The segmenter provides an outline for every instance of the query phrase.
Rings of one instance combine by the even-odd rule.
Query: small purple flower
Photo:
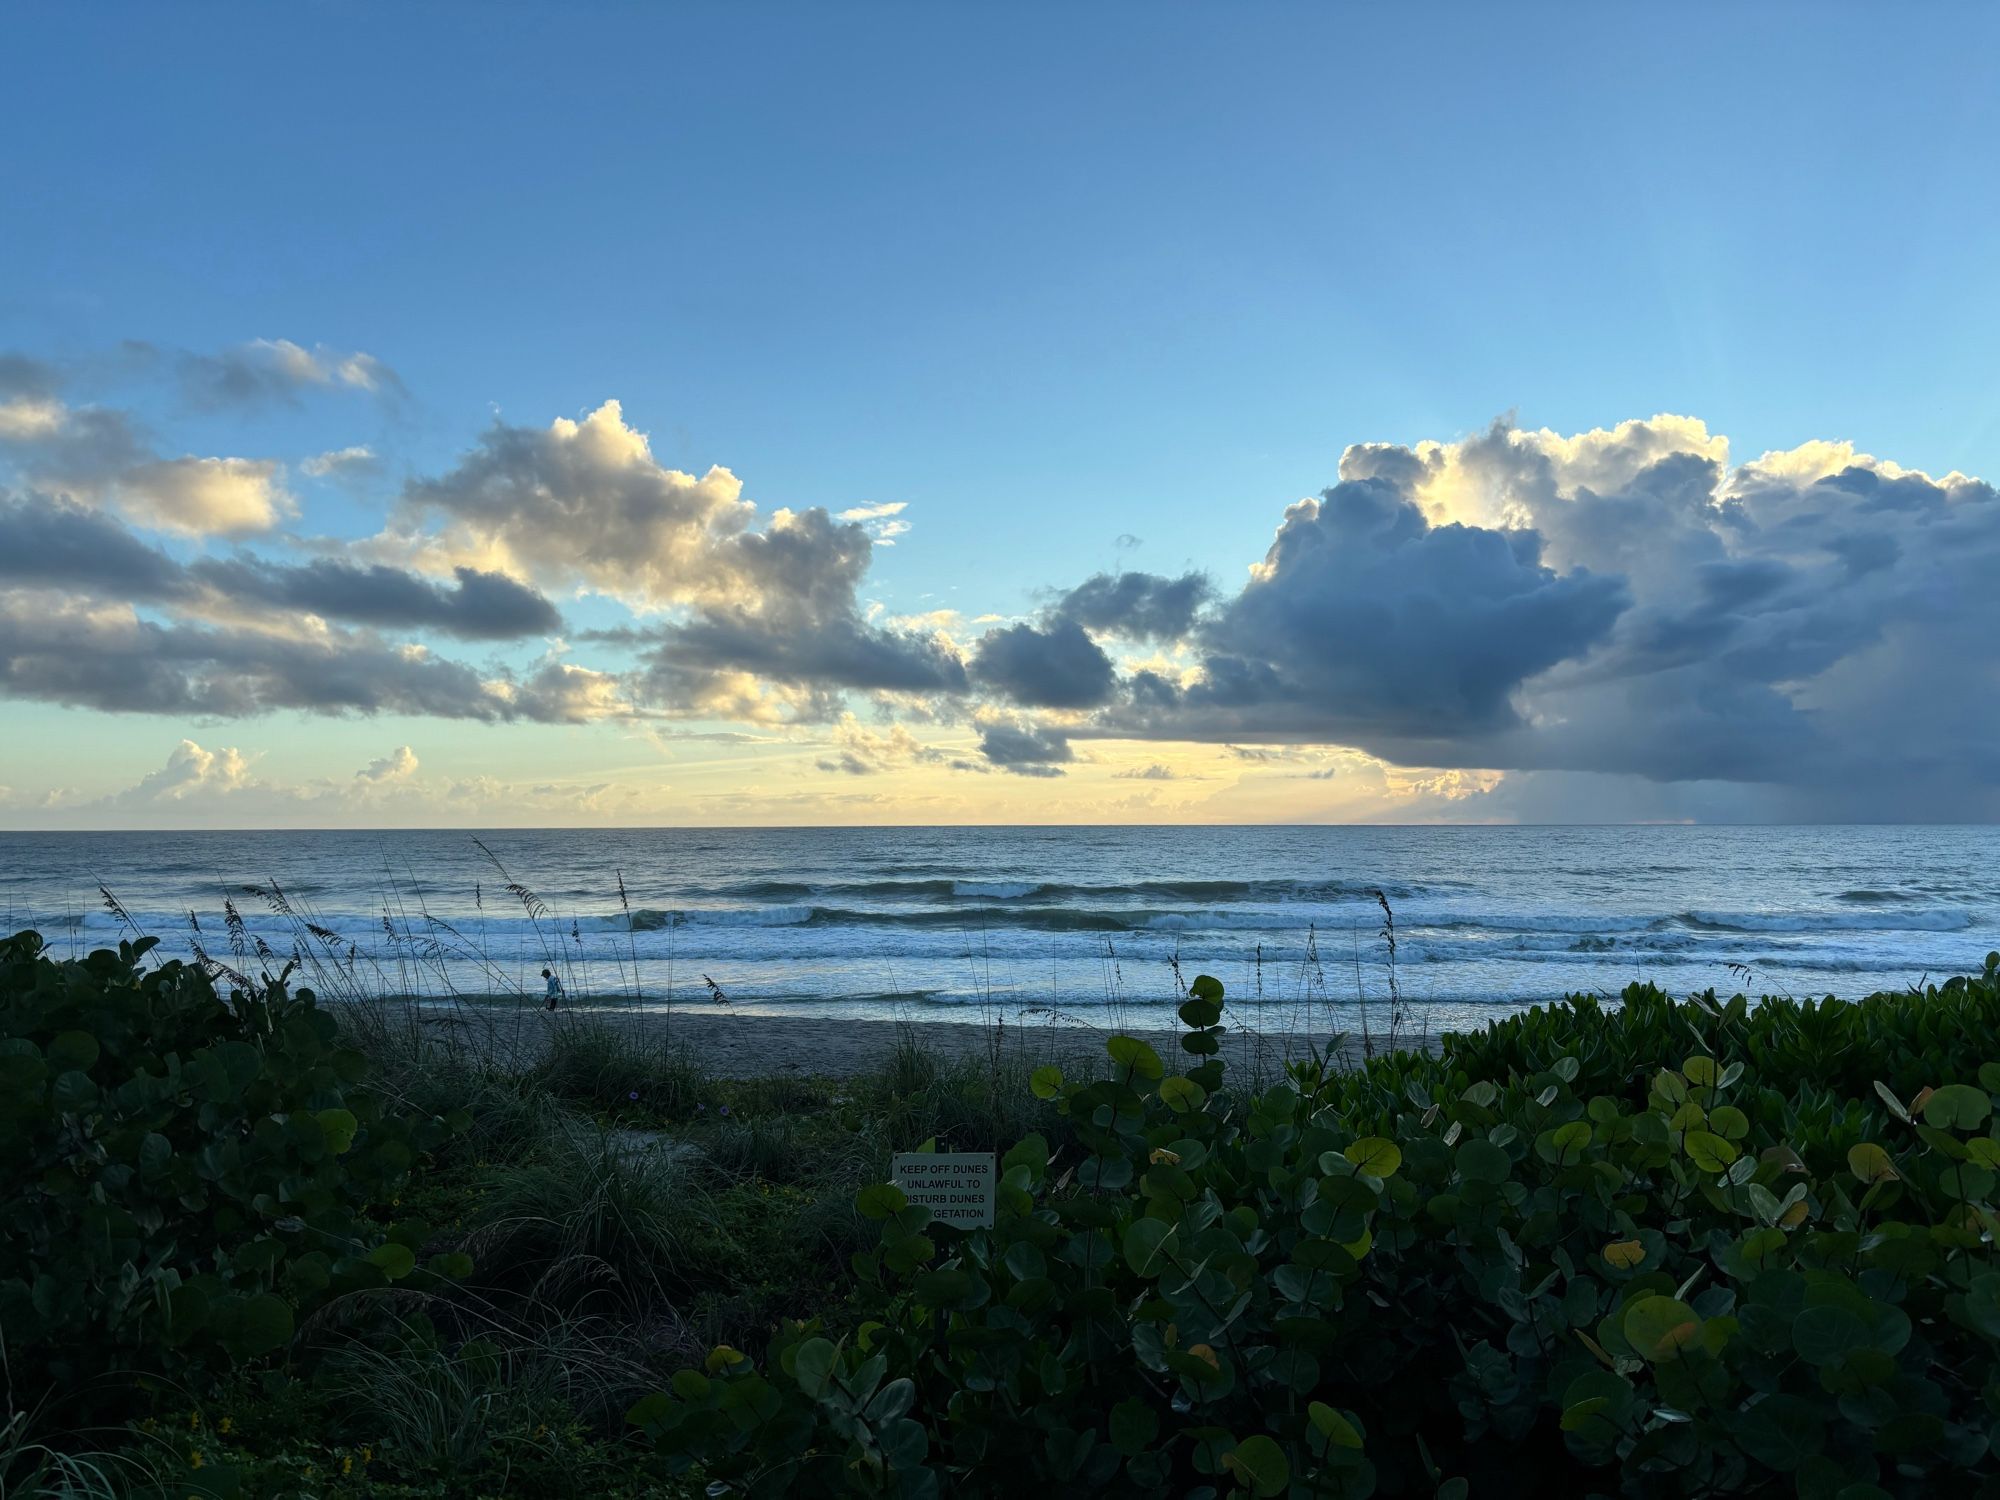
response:
[[[730,1113],[729,1107],[726,1105],[720,1106],[719,1112],[722,1117],[728,1117]]]
[[[638,1091],[634,1090],[628,1093],[628,1099],[632,1101],[637,1101],[639,1097]]]
[[[706,1113],[706,1107],[705,1103],[697,1103],[697,1113]]]

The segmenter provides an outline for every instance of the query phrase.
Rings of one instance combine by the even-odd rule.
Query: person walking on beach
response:
[[[545,968],[540,972],[546,984],[546,1010],[553,1012],[557,1009],[559,1000],[563,994],[562,982],[550,969]]]

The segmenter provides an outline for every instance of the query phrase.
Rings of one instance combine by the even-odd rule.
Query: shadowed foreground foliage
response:
[[[1350,1070],[1313,1058],[1272,1084],[1229,1079],[1216,1052],[1226,1013],[1219,983],[1192,986],[1180,1067],[1122,1036],[1083,1067],[937,1059],[912,1041],[874,1078],[715,1082],[686,1054],[564,1017],[525,1076],[349,1010],[336,1016],[272,978],[221,996],[197,966],[152,963],[142,943],[57,963],[30,933],[0,943],[0,1315],[8,1420],[0,1432],[0,1494],[164,1496],[1149,1493],[1230,1495],[1795,1494],[1806,1498],[2000,1492],[2000,1264],[1995,1264],[2000,956],[1973,978],[1857,1003],[1671,999],[1635,985],[1616,1010],[1576,999]],[[970,1234],[933,1224],[885,1181],[891,1153],[926,1145],[1003,1154],[998,1224]]]

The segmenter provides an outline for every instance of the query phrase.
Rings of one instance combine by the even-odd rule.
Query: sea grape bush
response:
[[[1643,1095],[1644,1080],[1662,1057],[1681,1055],[1692,1048],[1740,1060],[1752,1074],[1778,1085],[1801,1079],[1845,1097],[1868,1097],[1877,1081],[1908,1094],[1945,1073],[1974,1071],[2000,1036],[2000,997],[1990,960],[1983,976],[1955,976],[1925,988],[1877,994],[1864,1001],[1718,998],[1713,990],[1679,1003],[1650,984],[1633,984],[1623,992],[1613,1021],[1596,998],[1582,995],[1505,1018],[1479,1030],[1445,1038],[1440,1055],[1449,1068],[1478,1079],[1537,1072],[1565,1054],[1579,1060],[1579,1091]],[[1377,1060],[1370,1070],[1429,1069],[1435,1060],[1404,1057]]]
[[[1995,1258],[2000,1065],[1941,1068],[1912,1089],[1909,1056],[1930,1056],[1900,1005],[1888,1081],[1848,1093],[1770,1066],[1746,1035],[1781,1035],[1740,1008],[1703,1006],[1729,1019],[1692,1046],[1678,1018],[1635,1007],[1650,1054],[1619,1040],[1620,1012],[1576,1007],[1559,1021],[1577,1049],[1550,1055],[1527,1026],[1505,1068],[1471,1077],[1465,1051],[1239,1098],[1222,1089],[1220,984],[1204,976],[1182,1011],[1193,1068],[1172,1073],[1143,1042],[1113,1037],[1109,1080],[1076,1084],[1045,1068],[1034,1085],[1068,1114],[1082,1151],[1064,1161],[1033,1136],[1007,1153],[996,1226],[967,1234],[940,1226],[887,1184],[864,1189],[857,1207],[882,1225],[879,1246],[856,1264],[872,1298],[869,1315],[838,1331],[813,1322],[784,1330],[760,1366],[724,1347],[630,1416],[681,1463],[700,1463],[714,1494],[968,1496],[1055,1493],[1274,1496],[1779,1493],[1824,1500],[2000,1491],[2000,1264]],[[2000,1002],[2000,954],[1940,1002],[1985,1011]],[[1950,1042],[1950,1058],[1996,1042],[1991,1031]]]
[[[337,1025],[304,988],[291,994],[281,978],[221,997],[203,969],[175,961],[148,966],[149,937],[68,961],[52,960],[35,932],[0,940],[0,1294],[0,1326],[14,1378],[32,1370],[77,1407],[92,1380],[113,1370],[169,1373],[263,1356],[288,1344],[300,1317],[340,1293],[392,1284],[415,1288],[471,1269],[458,1255],[416,1265],[425,1227],[377,1222],[423,1152],[445,1139],[455,1123],[388,1113],[363,1087],[366,1059],[340,1043]]]

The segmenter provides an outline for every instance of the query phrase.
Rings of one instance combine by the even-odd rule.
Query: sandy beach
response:
[[[1112,1029],[1078,1025],[985,1026],[974,1022],[855,1019],[819,1015],[791,1017],[713,1009],[665,1012],[579,1005],[550,1014],[532,1003],[463,1001],[449,1006],[392,999],[370,1004],[375,1019],[400,1027],[413,1025],[426,1039],[470,1049],[489,1060],[513,1067],[531,1066],[559,1030],[602,1027],[625,1034],[638,1046],[685,1046],[704,1070],[716,1076],[743,1078],[789,1073],[805,1077],[844,1077],[872,1070],[887,1061],[903,1038],[912,1036],[927,1049],[944,1056],[1025,1060],[1032,1064],[1101,1058]],[[1287,1060],[1328,1044],[1328,1036],[1231,1028],[1225,1032],[1221,1055],[1233,1073],[1275,1074]],[[1184,1057],[1179,1031],[1132,1028],[1126,1033],[1144,1038],[1171,1066]],[[1360,1039],[1350,1037],[1342,1047],[1345,1062],[1359,1059]],[[1413,1038],[1402,1041],[1405,1049],[1422,1044]]]

